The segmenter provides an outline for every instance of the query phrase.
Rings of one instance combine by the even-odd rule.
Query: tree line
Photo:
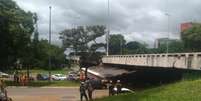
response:
[[[167,44],[168,46],[168,53],[174,53],[191,52],[201,52],[201,24],[197,23],[193,23],[192,27],[180,33],[181,35],[181,39],[179,40],[175,40],[167,39],[168,43],[169,44],[165,43],[161,44],[159,47],[155,48],[148,48],[146,43],[142,43],[135,41],[126,42],[123,35],[122,34],[118,34],[110,35],[109,49],[109,53],[114,55],[121,54],[151,54],[156,53],[154,54],[161,53],[166,53],[167,51]]]
[[[25,68],[29,67],[36,68],[41,68],[48,69],[49,61],[49,57],[51,58],[52,68],[56,68],[61,67],[66,63],[64,52],[66,48],[70,48],[74,51],[70,55],[83,55],[91,57],[92,59],[96,59],[93,57],[105,55],[106,46],[106,42],[98,42],[97,39],[106,35],[107,31],[106,27],[102,25],[81,26],[75,27],[77,28],[66,29],[58,33],[62,42],[62,47],[57,46],[49,44],[47,40],[43,39],[39,39],[38,24],[37,25],[38,18],[36,13],[27,12],[20,8],[14,1],[10,0],[0,0],[0,69],[11,68],[17,68],[19,63]],[[109,55],[124,54],[139,54],[162,53],[166,53],[166,44],[161,45],[157,48],[148,48],[146,43],[141,43],[137,41],[126,42],[125,37],[121,34],[114,34],[109,36]],[[173,41],[169,43],[169,53],[184,52],[201,52],[201,24],[193,24],[193,27],[181,33],[181,41]]]
[[[181,32],[181,38],[182,39],[178,40],[167,39],[165,43],[161,44],[160,45],[159,47],[155,48],[150,48],[149,49],[148,44],[139,42],[137,41],[133,41],[127,42],[123,35],[121,34],[113,34],[109,36],[109,54],[111,55],[130,54],[149,54],[166,53],[167,51],[167,44],[168,46],[168,53],[172,53],[191,52],[200,52],[201,50],[201,24],[193,24],[193,27]],[[77,54],[78,49],[81,52],[85,51],[86,52],[90,52],[92,48],[94,53],[96,51],[101,47],[106,48],[106,44],[104,43],[97,43],[95,40],[100,37],[101,37],[107,33],[106,28],[103,26],[91,26],[83,27],[85,26],[81,26],[79,27],[65,30],[62,32],[60,34],[63,41],[63,46],[66,48],[70,48],[74,49]],[[93,45],[89,43],[94,42]]]
[[[30,67],[31,68],[43,68],[47,69],[48,67],[48,59],[50,55],[52,63],[52,68],[54,68],[58,67],[62,64],[64,64],[65,57],[63,51],[64,53],[64,49],[54,45],[50,45],[47,40],[43,39],[39,40],[39,33],[37,28],[37,24],[38,18],[36,13],[28,12],[30,11],[27,12],[22,9],[12,0],[0,0],[0,69],[7,69],[12,68],[12,69],[21,67],[24,68]],[[21,66],[16,66],[19,65]]]

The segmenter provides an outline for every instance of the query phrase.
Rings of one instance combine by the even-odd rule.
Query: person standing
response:
[[[0,82],[0,93],[5,95],[5,100],[7,100],[7,93],[5,84],[4,80],[1,79]],[[1,98],[0,101],[2,100]]]
[[[0,80],[0,89],[2,93],[5,93],[5,84],[3,80]]]
[[[3,83],[1,79],[0,78],[0,89],[2,93]]]
[[[88,98],[86,94],[86,86],[84,82],[81,82],[80,89],[80,100],[83,101],[83,97],[85,97],[86,101],[88,101]]]
[[[109,92],[109,96],[115,95],[114,94],[114,85],[111,79],[108,86]]]
[[[89,100],[92,101],[92,97],[93,91],[94,89],[92,85],[92,81],[89,79],[86,81],[87,85],[87,89]]]
[[[17,70],[14,74],[14,81],[17,85],[19,82],[19,77],[18,72]]]
[[[26,75],[23,73],[22,72],[21,79],[21,86],[25,86]]]
[[[120,94],[121,92],[122,86],[120,82],[120,80],[117,80],[116,86],[117,90],[117,92],[115,93]]]

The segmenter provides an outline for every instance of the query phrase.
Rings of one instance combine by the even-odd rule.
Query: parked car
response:
[[[67,76],[67,80],[74,81],[75,79],[75,81],[79,79],[78,75],[74,74],[70,74]]]
[[[30,76],[29,75],[29,80],[32,81],[36,80],[35,79],[34,77]]]
[[[65,75],[61,74],[54,74],[51,76],[52,80],[66,80],[67,78]]]
[[[102,81],[104,80],[100,80],[94,79],[95,80],[91,80],[92,85],[94,88],[95,89],[103,89],[107,88],[107,84]]]
[[[9,78],[10,77],[9,74],[4,73],[0,71],[0,78]]]
[[[37,74],[36,79],[39,80],[49,80],[49,76],[45,74]]]
[[[74,74],[75,75],[79,73],[75,71],[74,71],[69,71],[68,74]]]
[[[134,91],[127,88],[121,88],[121,93],[134,93]],[[117,88],[115,86],[114,91],[117,92]]]

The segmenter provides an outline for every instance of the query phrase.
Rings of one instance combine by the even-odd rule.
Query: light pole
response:
[[[169,32],[170,26],[169,27],[170,23],[169,25],[170,16],[169,13],[165,13],[165,14],[167,17],[167,34],[168,34],[167,38],[166,47],[167,61],[167,65],[169,68],[169,59],[168,55],[169,51],[169,38],[170,30]]]
[[[51,45],[51,11],[52,7],[50,5],[49,7],[49,45]],[[49,54],[49,83],[51,80],[51,51]],[[51,49],[51,48],[50,47],[50,49]]]
[[[107,43],[106,50],[106,54],[108,57],[109,53],[109,41],[110,27],[109,21],[110,19],[110,1],[108,0],[107,5],[108,3],[108,24],[107,22],[108,26],[108,31],[106,35],[106,45]]]
[[[170,22],[169,24],[170,20],[170,16],[169,13],[165,13],[165,14],[167,17],[167,35],[168,33],[167,37],[166,48],[166,52],[168,55],[169,51],[169,43],[170,31],[169,32],[170,28]]]
[[[78,16],[74,18],[74,23],[73,28],[76,29],[77,29],[78,25],[77,23],[80,18],[79,16]],[[74,51],[73,56],[74,54],[74,58],[77,54],[77,49],[73,49]],[[73,36],[71,32],[71,38]],[[74,63],[75,65],[75,60]],[[73,29],[73,31],[74,31],[74,30]],[[75,48],[75,47],[74,46],[74,48]]]
[[[121,41],[123,41],[121,37],[120,42],[120,52],[122,56],[123,54],[123,47],[122,49],[123,42]]]

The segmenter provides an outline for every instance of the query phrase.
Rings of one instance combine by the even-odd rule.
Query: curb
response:
[[[54,87],[55,86],[52,87],[45,86],[43,87],[38,87],[26,86],[21,87],[23,86],[9,86],[6,88],[80,88],[78,87],[61,87],[63,86],[59,87],[55,87],[57,86]]]

